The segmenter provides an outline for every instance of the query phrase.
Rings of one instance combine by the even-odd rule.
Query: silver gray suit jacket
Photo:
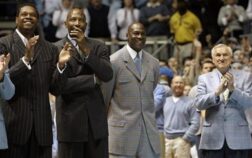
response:
[[[248,108],[252,106],[252,78],[251,74],[247,72],[238,70],[229,70],[233,74],[235,89],[231,94],[226,104],[221,96],[219,102],[215,95],[215,91],[220,84],[221,73],[216,69],[211,72],[200,76],[199,75],[198,86],[198,90],[195,102],[196,107],[200,110],[206,109],[206,113],[205,120],[203,124],[202,133],[200,144],[200,149],[217,150],[222,148],[225,139],[230,149],[236,150],[251,149],[252,147],[252,142],[247,120],[244,111]]]
[[[1,95],[0,104],[0,149],[7,149],[8,147],[6,132],[5,126],[4,119],[2,112],[2,110],[1,106],[3,106],[4,102],[4,100],[8,100],[11,99],[15,92],[15,88],[13,83],[11,81],[8,73],[5,73],[3,82],[0,83],[0,97]]]
[[[147,52],[143,51],[142,58],[142,68],[141,75],[138,73],[135,65],[125,46],[121,49],[110,56],[111,62],[113,69],[113,78],[103,91],[105,91],[104,98],[105,96],[105,101],[109,106],[108,110],[109,144],[109,152],[114,154],[125,155],[135,155],[140,141],[141,129],[141,120],[143,116],[145,125],[147,132],[148,138],[153,149],[158,154],[160,150],[159,141],[159,134],[156,125],[155,114],[154,99],[153,92],[158,82],[159,74],[159,65],[158,60],[153,57]]]

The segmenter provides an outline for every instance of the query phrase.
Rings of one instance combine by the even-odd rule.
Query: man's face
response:
[[[184,82],[182,77],[181,76],[177,76],[173,78],[171,85],[172,91],[174,96],[179,97],[183,95],[184,91]]]
[[[212,56],[213,62],[214,63],[216,68],[221,71],[223,71],[227,70],[230,66],[232,59],[231,51],[230,53],[226,47],[219,47],[215,49],[215,51]]]
[[[86,26],[86,21],[85,16],[82,10],[80,9],[73,9],[67,18],[66,22],[65,23],[66,29],[67,27],[69,34],[73,29],[74,31],[76,27],[81,29],[84,33],[85,32]]]
[[[202,69],[202,74],[204,74],[210,72],[215,68],[214,64],[210,63],[204,63]]]
[[[36,10],[31,6],[23,6],[20,10],[20,11],[16,18],[16,24],[17,28],[20,32],[27,31],[32,31],[32,32],[36,29],[38,21],[38,16]]]
[[[138,52],[142,49],[143,49],[144,46],[146,41],[146,36],[145,31],[143,25],[139,23],[134,23],[136,24],[131,25],[129,29],[128,30],[127,36],[128,38],[128,42],[131,48],[137,52]]]

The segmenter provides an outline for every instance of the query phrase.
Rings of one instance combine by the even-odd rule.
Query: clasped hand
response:
[[[223,75],[223,80],[222,78],[221,83],[217,89],[215,93],[217,97],[218,96],[222,93],[227,89],[231,92],[234,90],[234,82],[233,75],[230,73],[228,72]]]

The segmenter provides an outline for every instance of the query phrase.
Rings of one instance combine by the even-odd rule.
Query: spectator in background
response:
[[[169,30],[167,26],[168,21],[170,17],[168,8],[163,4],[158,1],[160,0],[149,0],[145,7],[141,8],[140,13],[140,22],[143,23],[146,29],[147,36],[168,36],[169,34]]]
[[[140,13],[138,9],[136,8],[135,7],[135,0],[123,0],[123,4],[121,9],[119,9],[116,13],[116,22],[119,29],[118,34],[118,39],[121,40],[127,40],[127,35],[126,37],[128,27],[134,22],[139,21],[139,15]]]
[[[172,80],[171,86],[172,92],[172,96],[167,98],[163,109],[164,121],[164,131],[166,139],[166,158],[175,158],[173,157],[182,158],[191,158],[190,151],[192,145],[195,140],[195,135],[199,127],[200,122],[199,115],[196,111],[196,109],[193,105],[193,99],[183,95],[184,89],[184,82],[182,76],[175,76]]]
[[[168,66],[172,71],[174,75],[178,75],[182,72],[180,72],[181,65],[179,65],[177,58],[173,57],[172,57],[168,59]]]
[[[67,15],[70,9],[72,8],[73,4],[73,0],[59,0],[61,1],[60,6],[58,9],[53,12],[53,16],[52,21],[53,25],[57,27],[57,30],[55,36],[58,40],[61,39],[67,35],[67,28],[66,28],[64,23],[66,18],[67,18]]]
[[[252,24],[252,0],[248,0],[248,4],[246,10],[246,15],[247,13],[248,20],[246,24],[246,27],[244,31],[245,35],[247,33],[252,33],[252,26],[251,28]]]
[[[157,127],[159,132],[160,140],[161,151],[160,152],[160,158],[165,158],[165,145],[164,130],[164,123],[163,108],[166,98],[167,97],[171,95],[171,91],[169,87],[167,86],[165,86],[169,88],[169,90],[167,92],[164,86],[166,85],[158,84],[154,91],[154,103],[156,114],[156,119]]]
[[[223,27],[223,30],[227,29],[226,28],[231,32],[231,36],[233,36],[237,38],[239,38],[239,35],[243,34],[243,25],[247,20],[247,15],[245,9],[241,6],[237,5],[237,0],[225,0],[225,5],[221,7],[221,8],[219,11],[218,18],[218,22],[219,26]]]
[[[54,11],[58,9],[59,9],[60,5],[60,0],[34,0],[34,4],[35,3],[40,15],[40,21],[42,25],[43,30],[45,39],[51,42],[55,42],[57,40],[55,36],[56,30],[57,29],[52,23],[52,16]]]
[[[199,145],[201,136],[201,132],[203,124],[203,122],[205,118],[205,111],[200,111],[198,110],[199,113],[201,117],[200,118],[200,127],[197,133],[196,134],[196,143],[195,141],[197,152],[198,158],[203,158],[202,151],[203,150],[199,150]],[[212,71],[215,67],[211,59],[207,58],[205,59],[204,59],[201,65],[201,74],[204,74]],[[188,95],[189,97],[194,98],[196,97],[197,93],[197,86],[198,88],[197,83],[196,85],[192,87]]]
[[[202,29],[201,23],[198,17],[190,11],[187,8],[187,3],[183,0],[178,0],[178,9],[172,16],[170,20],[170,25],[171,33],[174,34],[174,39],[176,44],[174,50],[174,56],[178,61],[180,66],[181,64],[182,66],[182,62],[185,57],[193,56],[193,41],[199,37],[197,36],[201,33]]]
[[[97,38],[111,39],[110,29],[109,31],[109,25],[110,25],[108,21],[109,21],[108,17],[109,13],[109,6],[102,4],[101,0],[89,0],[89,4],[87,8],[88,12],[88,16],[90,17],[89,27],[88,37]]]

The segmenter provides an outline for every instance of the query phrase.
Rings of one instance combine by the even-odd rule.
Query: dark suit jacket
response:
[[[105,138],[108,135],[106,110],[102,94],[99,85],[95,84],[94,75],[100,80],[105,82],[112,79],[113,71],[109,59],[109,53],[107,47],[102,43],[98,41],[91,39],[87,38],[87,43],[91,49],[91,51],[88,57],[85,61],[81,59],[80,55],[76,49],[72,52],[72,57],[68,64],[69,71],[71,70],[68,74],[68,80],[66,85],[63,90],[61,95],[56,99],[56,109],[57,113],[56,118],[57,124],[58,140],[66,142],[80,142],[87,141],[88,135],[88,123],[90,124],[92,133],[93,133],[95,139]],[[71,43],[66,37],[62,40],[57,42],[56,45],[61,49],[67,40],[70,44]]]
[[[0,39],[0,43],[4,44],[8,52],[10,52],[11,58],[9,66],[10,77],[16,88],[15,96],[9,102],[8,106],[3,106],[3,111],[5,119],[8,139],[9,143],[18,144],[25,144],[28,140],[33,128],[35,130],[37,139],[40,145],[52,145],[52,123],[50,107],[48,95],[49,91],[56,95],[60,90],[58,86],[66,82],[66,75],[64,78],[64,72],[61,76],[56,67],[56,61],[58,58],[58,52],[57,47],[40,38],[34,49],[35,55],[31,65],[32,69],[30,71],[21,59],[24,55],[25,50],[25,46],[16,31],[12,34],[4,37]]]

